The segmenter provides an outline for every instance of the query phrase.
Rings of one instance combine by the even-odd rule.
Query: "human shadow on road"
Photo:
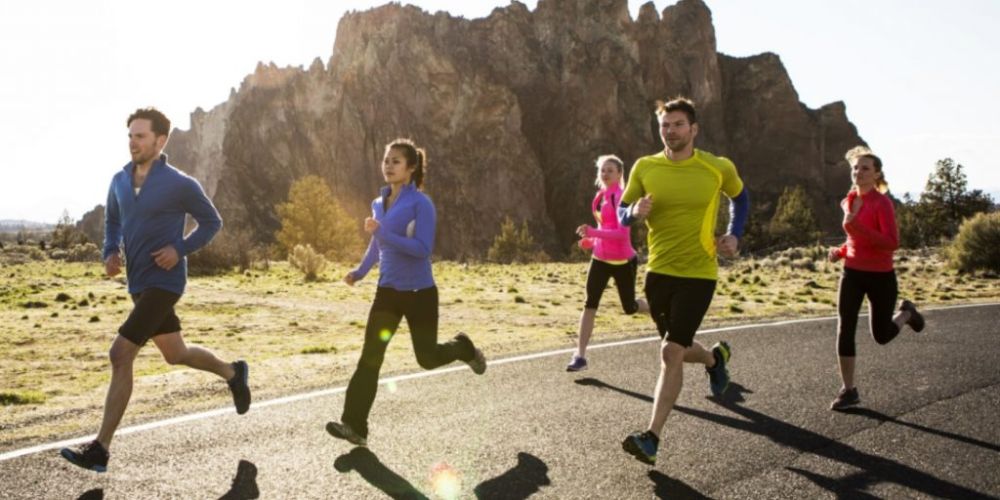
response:
[[[348,454],[340,455],[334,462],[334,466],[337,471],[344,473],[354,470],[358,472],[362,478],[389,496],[394,499],[418,499],[427,500],[429,499],[408,481],[384,465],[375,454],[365,447],[354,447]]]
[[[596,387],[610,390],[624,394],[647,402],[652,403],[654,398],[648,395],[639,393],[609,384],[601,380],[589,377],[573,380],[576,384],[585,386]]]
[[[244,460],[240,460],[238,466],[236,474],[232,481],[231,489],[221,496],[218,500],[247,500],[259,498],[260,494],[256,480],[257,474],[257,467],[251,462]]]
[[[657,498],[675,500],[701,500],[711,498],[702,494],[681,481],[670,477],[657,470],[650,470],[648,475],[655,485],[654,493]]]
[[[76,500],[104,500],[104,493],[103,489],[99,488],[95,488],[87,491],[80,495]]]
[[[673,409],[685,414],[770,438],[775,443],[862,469],[860,473],[842,478],[830,478],[812,473],[803,473],[798,469],[788,468],[794,472],[799,473],[819,486],[843,498],[872,498],[863,491],[870,485],[882,482],[892,482],[936,497],[961,498],[992,498],[981,493],[936,477],[898,462],[860,451],[826,436],[782,421],[738,404],[745,400],[742,394],[750,394],[754,391],[732,381],[726,393],[722,398],[707,398],[715,403],[743,417],[742,419],[677,405]],[[577,384],[613,390],[652,403],[652,397],[614,386],[593,378],[576,379]],[[885,416],[887,420],[897,421],[891,417]],[[967,439],[963,436],[948,436]],[[929,431],[942,432],[924,428]]]
[[[601,380],[589,377],[577,379],[574,382],[579,385],[595,387],[611,390],[617,392],[651,403],[655,400],[649,395],[639,393],[609,384]],[[722,397],[714,399],[725,403],[732,403],[746,401],[742,394],[754,392],[737,383],[731,382],[727,391]],[[674,408],[681,408],[678,405]],[[710,395],[708,399],[713,399]]]
[[[737,429],[762,435],[780,445],[846,464],[862,471],[845,478],[827,478],[814,474],[804,475],[817,485],[842,497],[855,497],[865,494],[862,488],[872,484],[888,482],[904,486],[934,497],[961,498],[991,498],[981,493],[936,477],[925,472],[889,459],[863,452],[829,437],[788,423],[733,402],[712,400],[718,404],[743,418],[736,418],[695,409],[676,407],[680,412]]]
[[[790,471],[796,473],[808,479],[818,486],[837,495],[838,500],[852,500],[857,499],[868,500],[881,498],[864,492],[878,481],[865,472],[857,473],[841,478],[831,478],[809,471],[793,467],[784,467]]]
[[[928,433],[980,447],[996,452],[1000,452],[1000,446],[995,444],[982,441],[966,436],[936,429],[912,423],[901,421],[896,418],[868,408],[852,407],[840,411],[844,413],[864,416],[884,423],[888,422],[922,431]]]
[[[548,466],[539,458],[525,452],[519,452],[516,465],[499,476],[482,482],[473,489],[477,499],[484,500],[525,499],[540,491],[542,487],[550,485],[551,481],[548,476]]]

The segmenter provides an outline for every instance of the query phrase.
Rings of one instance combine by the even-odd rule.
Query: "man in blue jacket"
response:
[[[131,395],[133,382],[133,363],[141,347],[151,338],[168,364],[179,364],[214,373],[227,380],[238,414],[248,411],[251,399],[248,383],[248,365],[243,360],[227,364],[206,348],[185,344],[174,306],[184,292],[187,276],[186,256],[206,245],[222,227],[221,217],[196,180],[170,165],[162,151],[168,141],[170,121],[156,108],[143,108],[128,117],[129,145],[132,161],[113,177],[109,191],[105,213],[105,239],[103,256],[107,275],[113,277],[119,274],[122,266],[121,250],[124,245],[128,289],[134,303],[134,309],[119,329],[109,352],[112,368],[112,376],[105,403],[103,420],[96,440],[77,449],[63,448],[60,453],[63,457],[78,466],[99,472],[106,472],[111,441],[124,413]],[[185,218],[189,213],[199,225],[195,231],[184,237]]]

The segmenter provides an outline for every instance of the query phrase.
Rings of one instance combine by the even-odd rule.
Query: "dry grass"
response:
[[[0,403],[0,451],[50,438],[96,433],[110,372],[106,354],[117,328],[132,306],[123,282],[102,277],[99,265],[45,261],[0,266]],[[192,279],[178,308],[187,342],[205,345],[224,359],[247,358],[256,400],[345,383],[357,361],[377,272],[352,288],[338,281],[348,268],[333,265],[318,282],[305,282],[300,273],[281,262],[267,270]],[[572,347],[584,296],[585,262],[511,265],[441,263],[434,264],[441,296],[441,339],[465,330],[492,358],[546,349]],[[834,315],[839,267],[822,261],[823,252],[799,248],[764,259],[740,259],[723,268],[714,302],[703,327],[781,318]],[[210,374],[165,364],[151,345],[142,350],[136,364],[136,386],[123,425],[230,404],[225,385]],[[931,251],[902,254],[897,263],[901,294],[923,305],[996,301],[1000,294],[1000,279],[956,275]],[[608,288],[595,327],[595,342],[628,336],[654,334],[648,317],[621,315],[616,292]],[[383,373],[418,370],[409,341],[402,337],[391,344]],[[408,337],[405,324],[399,333]]]

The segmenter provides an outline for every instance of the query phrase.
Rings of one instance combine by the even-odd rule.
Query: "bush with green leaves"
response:
[[[296,245],[289,254],[289,263],[294,267],[303,273],[306,281],[315,281],[325,269],[327,265],[327,261],[323,255],[317,252],[309,245]]]
[[[985,271],[996,273],[1000,273],[1000,211],[991,213],[980,213],[966,220],[960,227],[954,240],[947,249],[947,254],[950,265],[962,272]]]
[[[502,223],[500,231],[495,238],[491,247],[488,251],[487,260],[491,262],[502,263],[512,263],[545,262],[550,260],[548,256],[544,251],[540,250],[528,228],[527,221],[523,221],[519,230],[511,218],[507,216]]]
[[[773,242],[780,245],[793,246],[808,244],[816,241],[819,236],[816,220],[806,192],[801,186],[786,187],[779,199],[775,213],[769,224],[768,233]]]

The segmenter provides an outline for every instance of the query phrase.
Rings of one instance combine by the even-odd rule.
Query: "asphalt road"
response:
[[[642,429],[648,420],[658,365],[658,342],[640,340],[590,350],[591,370],[574,375],[562,371],[569,355],[564,352],[496,363],[481,377],[464,368],[382,385],[373,410],[368,448],[356,448],[325,433],[324,422],[339,417],[344,395],[339,391],[253,408],[245,417],[226,412],[120,436],[115,440],[108,474],[97,474],[73,467],[52,449],[0,460],[0,498],[530,498],[995,498],[1000,495],[1000,377],[997,343],[1000,338],[1000,305],[928,311],[925,334],[905,331],[887,347],[874,344],[863,323],[858,334],[858,383],[863,405],[845,414],[826,409],[839,386],[834,348],[835,319],[750,327],[698,335],[704,345],[726,338],[733,347],[732,386],[723,400],[710,399],[705,370],[693,365],[685,369],[685,387],[666,427],[656,467],[644,465],[622,451],[619,442],[630,431]]]

